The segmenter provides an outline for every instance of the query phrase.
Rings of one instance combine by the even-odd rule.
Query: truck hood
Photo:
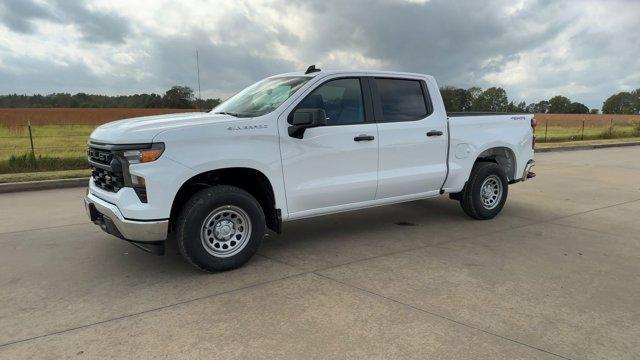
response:
[[[176,128],[211,123],[217,123],[238,120],[230,115],[217,114],[198,112],[192,113],[182,113],[140,117],[115,121],[97,127],[90,136],[90,140],[100,142],[112,144],[122,144],[145,143],[151,142],[156,135],[163,131]]]

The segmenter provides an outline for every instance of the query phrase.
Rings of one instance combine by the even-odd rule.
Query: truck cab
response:
[[[148,250],[160,253],[167,238],[175,238],[181,252],[190,263],[206,271],[228,270],[242,265],[256,252],[267,228],[280,233],[282,222],[303,218],[449,194],[460,202],[466,214],[478,219],[490,219],[498,214],[506,201],[509,185],[532,177],[535,120],[529,114],[447,114],[435,79],[428,75],[394,72],[352,71],[323,71],[310,67],[307,71],[272,76],[248,87],[209,112],[148,117],[118,121],[101,126],[92,133],[89,142],[89,162],[92,174],[85,203],[91,219],[104,230]]]

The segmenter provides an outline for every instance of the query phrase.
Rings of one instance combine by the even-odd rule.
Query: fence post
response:
[[[545,122],[545,132],[544,141],[546,144],[547,140],[547,136],[548,122],[548,118]]]
[[[28,121],[29,139],[30,139],[31,151],[34,170],[35,169],[37,168],[37,162],[36,162],[34,146],[32,133],[32,129],[30,121]]]
[[[609,127],[610,133],[610,138],[612,138],[613,126],[613,119],[611,119],[610,122],[610,129]]]
[[[29,136],[31,148],[31,152],[33,157],[35,158],[34,143],[33,144],[32,130],[30,121],[28,121],[28,126]]]
[[[584,134],[585,120],[583,120],[582,123],[581,136],[581,140],[584,140]]]

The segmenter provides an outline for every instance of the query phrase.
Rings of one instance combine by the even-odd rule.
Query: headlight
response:
[[[127,150],[123,153],[124,156],[130,164],[145,163],[151,162],[157,160],[162,154],[164,150],[164,146],[161,144],[153,144],[151,148],[147,149]]]
[[[162,154],[164,150],[164,144],[160,143],[154,143],[149,148],[125,150],[122,152],[122,156],[126,159],[126,169],[124,173],[125,177],[125,185],[132,187],[142,202],[147,203],[146,181],[143,177],[131,174],[129,171],[129,166],[133,164],[148,163],[157,160]]]

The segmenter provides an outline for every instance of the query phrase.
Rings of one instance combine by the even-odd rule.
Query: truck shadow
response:
[[[442,197],[367,209],[289,222],[284,224],[282,234],[270,234],[265,240],[259,254],[305,270],[328,267],[347,262],[440,243],[452,239],[459,233],[450,229],[468,230],[475,223],[464,214],[457,203]]]
[[[421,226],[438,226],[443,220],[450,221],[462,221],[466,220],[461,210],[455,202],[442,198],[437,198],[403,203],[317,217],[292,221],[283,224],[283,233],[276,236],[284,240],[306,238],[311,240],[332,237],[350,236],[381,231],[395,231],[400,226],[406,225]]]
[[[453,239],[472,236],[479,236],[501,227],[507,228],[519,225],[521,220],[501,214],[495,220],[483,221],[473,220],[464,214],[457,201],[452,201],[444,197],[415,201],[293,221],[284,223],[282,234],[268,233],[257,255],[305,270],[328,267],[352,261],[420,247],[436,245]],[[129,244],[121,243],[119,251],[129,252],[121,261],[128,262],[135,258],[134,262],[142,262],[145,266],[176,274],[189,274],[200,273],[181,257],[173,239],[167,242],[164,258],[145,253]],[[255,258],[246,265],[256,262]]]

